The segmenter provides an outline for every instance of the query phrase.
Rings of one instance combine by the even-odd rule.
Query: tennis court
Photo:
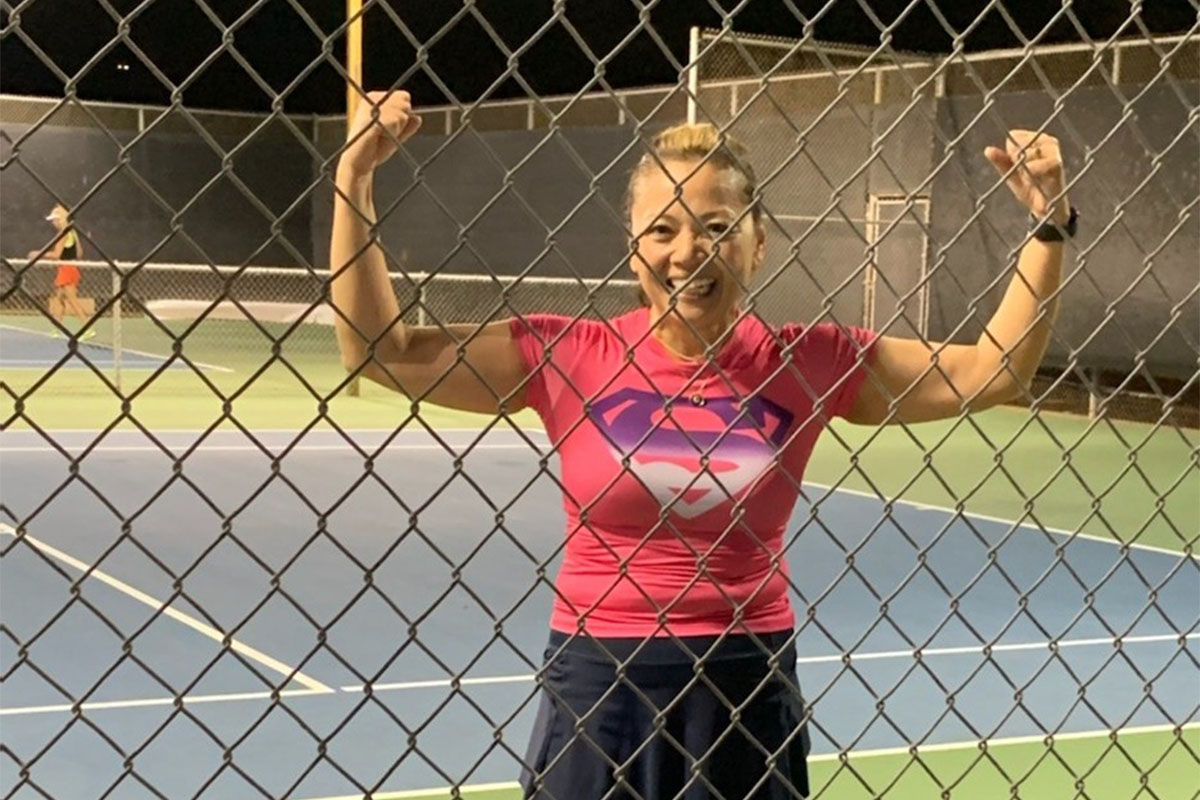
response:
[[[10,431],[0,436],[6,515],[24,521],[25,539],[5,546],[3,593],[6,615],[3,713],[6,744],[22,763],[54,744],[32,768],[28,783],[55,797],[117,783],[116,797],[173,796],[253,797],[448,796],[450,785],[491,786],[508,798],[532,717],[533,677],[545,639],[550,590],[538,567],[552,575],[563,523],[556,485],[538,466],[549,445],[539,431],[267,432],[56,433],[52,443],[33,431]],[[962,779],[995,797],[1007,791],[1003,769],[1032,770],[1033,785],[1069,787],[1070,773],[1038,758],[1046,731],[1054,731],[1075,767],[1101,765],[1094,779],[1133,785],[1152,762],[1161,797],[1186,782],[1198,733],[1191,722],[1181,739],[1175,721],[1195,718],[1197,561],[1162,548],[1133,546],[1126,555],[1114,542],[901,501],[886,511],[878,498],[811,485],[789,528],[788,560],[800,610],[800,675],[814,714],[815,774],[839,797],[868,796],[874,781],[907,780],[915,793]],[[821,760],[850,749],[850,767]],[[986,759],[974,747],[982,736],[993,741]],[[929,771],[912,767],[912,743]],[[1115,751],[1107,731],[1125,728]]]
[[[351,395],[329,326],[212,318],[160,320],[102,317],[74,355],[43,317],[8,314],[0,331],[0,366],[12,402],[1,438],[0,600],[5,608],[1,696],[8,795],[147,797],[446,798],[461,786],[466,797],[512,800],[533,713],[563,520],[550,445],[529,411],[498,419],[409,403],[370,383]],[[968,796],[1072,796],[1081,781],[1090,797],[1187,797],[1200,740],[1196,698],[1198,565],[1193,553],[1200,520],[1194,430],[1003,407],[956,420],[885,430],[836,424],[813,455],[805,498],[790,524],[787,555],[799,617],[799,675],[813,715],[813,777],[819,798],[934,797],[949,788]]]
[[[410,404],[372,384],[350,397],[329,327],[215,319],[154,321],[141,317],[102,320],[74,357],[37,317],[14,316],[0,330],[5,381],[23,397],[0,440],[3,499],[3,726],[11,764],[31,764],[27,779],[6,768],[5,792],[144,797],[442,798],[465,786],[470,797],[513,799],[532,717],[563,520],[549,444],[529,411],[500,420]],[[813,714],[813,775],[822,797],[931,796],[950,786],[979,797],[1003,795],[1015,783],[1034,796],[1067,796],[1081,779],[1094,797],[1134,797],[1144,775],[1160,798],[1187,786],[1200,742],[1195,692],[1199,571],[1191,550],[1200,522],[1194,436],[1180,428],[1132,423],[1097,424],[1081,417],[1009,408],[940,423],[883,431],[838,424],[814,454],[805,499],[791,521],[787,554],[799,614],[799,674]],[[108,388],[120,347],[125,400]]]

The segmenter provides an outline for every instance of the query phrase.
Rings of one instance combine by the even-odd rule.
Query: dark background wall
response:
[[[872,104],[869,84],[850,87],[841,104],[826,112],[828,87],[774,88],[769,98],[706,88],[699,116],[722,124],[739,115],[731,131],[749,144],[770,214],[768,260],[758,282],[757,310],[771,320],[829,318],[859,324],[864,318],[864,281],[876,276],[875,322],[880,328],[896,311],[899,294],[919,288],[923,268],[929,270],[929,336],[971,342],[998,302],[1027,221],[981,155],[984,146],[1002,141],[1005,125],[1037,126],[1045,119],[1063,142],[1069,174],[1080,178],[1070,194],[1084,216],[1050,356],[1051,363],[1121,367],[1143,357],[1155,372],[1194,373],[1200,317],[1194,294],[1200,274],[1199,130],[1189,112],[1200,100],[1200,83],[1179,80],[1161,88],[1129,89],[1128,113],[1108,86],[1076,88],[1057,111],[1045,91],[997,94],[987,108],[979,95]],[[150,120],[150,132],[104,132],[77,124],[0,123],[5,169],[0,175],[3,254],[15,258],[46,242],[52,230],[43,219],[55,196],[76,204],[97,187],[77,212],[90,255],[129,260],[326,267],[333,188],[322,174],[342,137],[342,123],[206,120],[207,142],[189,119]],[[558,130],[487,130],[524,126],[525,108],[494,109],[454,136],[444,133],[456,121],[437,117],[381,173],[377,182],[383,240],[395,263],[409,270],[549,277],[629,278],[623,199],[629,171],[655,130],[682,117],[678,93],[641,99],[643,113],[617,125],[615,103],[599,104]],[[932,217],[927,229],[914,209],[873,250],[865,217],[871,196],[928,195]],[[887,332],[911,336],[922,324],[911,301]],[[971,219],[981,197],[984,213]]]
[[[627,176],[641,150],[630,151],[631,128],[569,128],[553,134],[547,131],[501,131],[417,137],[378,173],[376,184],[376,208],[382,223],[382,238],[391,257],[411,270],[457,274],[486,274],[598,278],[615,271],[620,278],[631,277],[624,267],[628,238],[622,208]],[[333,197],[331,188],[323,187],[316,201],[313,216],[313,250],[319,262],[327,262]],[[322,141],[322,146],[330,153],[337,143]]]
[[[1200,276],[1200,130],[1193,112],[1200,98],[1199,84],[1182,83],[1160,88],[1126,87],[1130,101],[1127,114],[1109,88],[1081,88],[1068,95],[1057,114],[1045,92],[1000,95],[973,126],[984,105],[979,98],[950,98],[939,104],[938,123],[943,134],[957,141],[943,148],[950,159],[933,183],[933,294],[931,335],[947,339],[964,318],[971,322],[953,338],[972,341],[998,303],[1007,279],[989,291],[986,287],[1006,270],[1028,225],[1006,190],[995,191],[985,202],[981,218],[967,225],[979,199],[995,185],[994,171],[980,155],[985,145],[999,141],[1005,124],[1035,127],[1052,118],[1048,130],[1061,140],[1069,177],[1079,178],[1069,195],[1082,214],[1081,233],[1068,252],[1069,283],[1065,290],[1048,362],[1065,366],[1075,356],[1082,364],[1108,368],[1128,367],[1141,353],[1152,371],[1189,375],[1195,373],[1200,336],[1200,306],[1195,297]]]
[[[2,255],[22,258],[29,250],[42,247],[53,237],[53,228],[43,219],[57,199],[76,209],[75,221],[84,236],[85,258],[137,261],[293,265],[311,262],[311,199],[306,195],[314,175],[313,150],[282,123],[245,118],[240,130],[207,132],[210,142],[181,120],[165,120],[139,136],[137,131],[56,124],[54,119],[40,125],[0,122],[0,157],[8,164],[0,174],[0,216],[4,217]]]

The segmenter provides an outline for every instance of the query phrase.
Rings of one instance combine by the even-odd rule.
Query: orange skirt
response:
[[[77,286],[81,280],[81,274],[79,268],[72,264],[63,264],[58,267],[54,284],[56,288],[71,286]]]

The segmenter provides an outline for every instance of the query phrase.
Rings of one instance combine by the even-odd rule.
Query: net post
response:
[[[921,236],[922,241],[920,269],[920,277],[921,287],[919,295],[920,312],[919,329],[920,337],[925,341],[930,341],[929,327],[931,300],[931,291],[929,267],[929,261],[930,239],[928,233],[931,222],[931,196],[925,196],[920,204],[922,211],[922,219],[924,226]]]
[[[1099,368],[1092,368],[1084,371],[1088,395],[1088,420],[1095,420],[1099,412],[1099,407],[1102,400],[1099,387],[1100,381],[1100,372]]]
[[[865,226],[865,232],[868,243],[870,258],[863,275],[863,307],[861,323],[865,328],[874,328],[875,322],[875,301],[876,293],[879,228],[879,218],[880,212],[878,195],[868,193]]]
[[[120,268],[113,264],[112,269],[111,295],[113,300],[112,307],[112,345],[114,372],[114,383],[118,391],[123,391],[121,375],[122,355],[122,285]]]
[[[418,284],[417,325],[422,326],[427,325],[427,321],[425,304],[427,299],[426,288],[425,283]]]
[[[689,29],[688,63],[685,69],[687,73],[687,124],[695,124],[697,115],[696,98],[699,86],[699,79],[698,62],[700,50],[700,28],[692,25]]]

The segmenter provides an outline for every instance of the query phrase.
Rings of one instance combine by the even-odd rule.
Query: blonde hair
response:
[[[741,194],[756,224],[761,221],[761,207],[757,199],[757,178],[747,158],[747,151],[743,144],[733,136],[723,133],[711,123],[675,125],[659,132],[652,141],[652,150],[642,156],[630,175],[625,197],[626,217],[630,216],[636,183],[641,174],[649,169],[660,168],[660,162],[670,160],[695,161],[711,164],[722,170],[730,170],[741,177]]]

